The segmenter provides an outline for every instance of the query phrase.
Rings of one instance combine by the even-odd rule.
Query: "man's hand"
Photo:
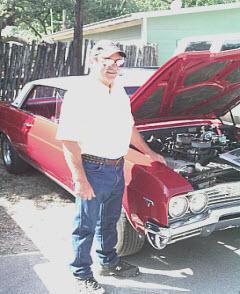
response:
[[[75,190],[74,188],[76,196],[81,198],[85,200],[90,200],[94,197],[96,197],[92,188],[90,184],[87,179],[83,166],[81,156],[81,149],[78,143],[74,141],[67,141],[63,140],[63,148],[65,159],[72,174],[72,178],[74,182]]]
[[[85,180],[80,180],[82,181],[77,180],[74,182],[75,188],[75,192],[76,196],[77,196],[85,200],[90,200],[95,197],[96,197],[93,190],[91,185],[90,184],[87,179]]]
[[[165,165],[167,165],[165,160],[164,157],[157,153],[151,150],[140,134],[135,126],[134,126],[132,131],[131,144],[133,145],[143,153],[145,154],[153,160],[161,163]]]
[[[148,155],[153,161],[157,161],[165,165],[167,165],[167,164],[163,156],[153,151],[151,151]]]

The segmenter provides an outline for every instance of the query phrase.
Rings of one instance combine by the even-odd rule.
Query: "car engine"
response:
[[[219,155],[226,153],[230,150],[240,147],[240,143],[235,140],[232,135],[233,128],[226,126],[224,126],[220,129],[213,125],[203,125],[199,126],[171,129],[166,129],[155,131],[151,133],[148,131],[143,134],[145,140],[153,150],[161,154],[165,157],[168,166],[188,180],[194,188],[198,189],[210,187],[217,182],[224,182],[232,180],[239,180],[240,174],[240,165],[239,167],[220,158]]]

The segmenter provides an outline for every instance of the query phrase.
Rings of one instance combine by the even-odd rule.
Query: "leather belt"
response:
[[[110,159],[96,156],[88,154],[83,154],[81,155],[83,160],[91,163],[101,164],[112,165],[118,165],[122,163],[124,159],[125,158],[121,157],[117,159]]]

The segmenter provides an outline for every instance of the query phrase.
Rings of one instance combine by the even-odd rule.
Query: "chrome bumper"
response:
[[[193,216],[186,221],[179,220],[171,224],[167,227],[162,227],[150,221],[146,222],[145,227],[145,233],[149,241],[153,247],[157,249],[163,249],[166,245],[195,236],[206,236],[217,230],[226,229],[232,227],[236,227],[240,226],[240,203],[223,208],[210,209],[205,213]]]

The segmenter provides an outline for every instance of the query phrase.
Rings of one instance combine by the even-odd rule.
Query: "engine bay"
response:
[[[190,182],[194,189],[198,189],[207,188],[217,183],[240,180],[240,162],[239,166],[221,158],[221,154],[227,154],[229,151],[234,150],[240,147],[240,143],[235,138],[236,127],[231,125],[224,125],[218,126],[205,124],[207,125],[201,125],[185,127],[170,128],[166,128],[155,130],[150,130],[142,132],[141,133],[151,149],[158,153],[161,153],[165,158],[167,165]]]

